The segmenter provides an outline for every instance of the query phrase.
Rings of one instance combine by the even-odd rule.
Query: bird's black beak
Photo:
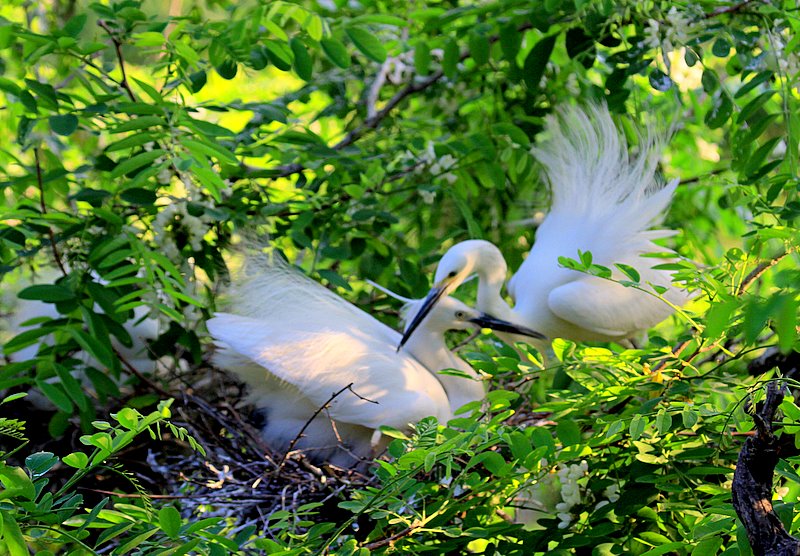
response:
[[[417,328],[429,313],[433,307],[446,292],[448,287],[445,283],[433,286],[424,300],[420,308],[406,329],[398,346],[396,352],[400,350],[412,335]]]
[[[529,328],[506,321],[482,312],[479,316],[468,320],[482,328],[487,328],[497,332],[502,332],[522,335],[541,340],[547,339],[543,334]]]

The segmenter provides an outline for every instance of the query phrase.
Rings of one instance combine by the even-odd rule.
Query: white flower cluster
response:
[[[645,33],[644,45],[654,49],[661,47],[664,53],[668,53],[675,49],[675,45],[681,45],[686,43],[690,36],[689,31],[691,24],[691,19],[683,12],[678,10],[676,6],[672,6],[666,14],[664,22],[660,22],[654,19],[649,19]]]
[[[557,512],[557,516],[560,521],[558,525],[558,529],[564,529],[568,527],[573,518],[570,512],[572,508],[581,502],[581,486],[578,481],[588,473],[588,463],[584,460],[577,464],[566,465],[560,464],[557,473],[561,486],[561,491],[560,493],[562,501],[556,504],[555,508]]]
[[[435,152],[434,143],[429,140],[424,151],[417,155],[410,151],[405,151],[405,159],[414,161],[416,165],[413,173],[420,174],[427,171],[435,178],[440,178],[451,185],[458,179],[456,175],[452,170],[454,170],[458,161],[453,155],[446,154],[438,158]],[[432,204],[435,199],[435,192],[427,190],[418,190],[426,204]]]
[[[599,509],[608,504],[616,502],[620,498],[619,491],[619,485],[615,483],[608,486],[603,492],[604,500],[602,500],[596,504],[595,509]]]
[[[194,251],[200,251],[202,247],[202,240],[205,235],[210,218],[205,215],[193,216],[188,213],[186,202],[176,201],[162,209],[156,217],[153,223],[154,241],[161,247],[164,254],[172,261],[181,261],[182,259],[175,240],[176,232],[180,229],[185,235],[187,240]]]

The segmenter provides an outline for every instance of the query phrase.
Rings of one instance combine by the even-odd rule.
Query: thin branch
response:
[[[775,265],[788,255],[790,251],[787,251],[769,260],[763,262],[756,266],[756,268],[747,275],[738,288],[736,294],[737,296],[742,295],[746,289],[770,268]]]
[[[165,398],[171,398],[175,396],[151,380],[129,362],[125,358],[115,347],[114,349],[114,353],[119,360],[125,367],[129,371],[152,389],[160,394]]]
[[[415,523],[405,529],[386,538],[363,545],[361,547],[370,550],[374,550],[389,545],[402,538],[408,536],[420,527],[421,523]]]
[[[374,403],[378,403],[361,396],[352,390],[353,383],[351,382],[336,392],[332,394],[330,398],[315,411],[306,422],[289,445],[279,462],[275,471],[276,475],[282,468],[288,456],[292,451],[294,447],[303,436],[307,429],[314,420],[322,411],[327,409],[332,402],[340,395],[347,390],[349,390],[361,399]],[[260,482],[263,476],[254,483],[254,487]]]
[[[337,151],[348,147],[370,131],[375,130],[394,108],[409,96],[424,91],[439,81],[444,75],[443,71],[439,69],[428,77],[418,81],[410,83],[396,93],[390,99],[382,109],[366,119],[364,123],[347,133],[343,139],[330,148]],[[260,169],[245,167],[248,172],[255,172],[264,171],[269,172],[272,177],[280,178],[289,176],[303,171],[305,167],[297,162],[289,165],[280,166],[274,169]],[[518,32],[523,32],[533,27],[531,23],[524,23],[517,28]],[[460,52],[459,61],[463,61],[471,55],[468,49]],[[488,38],[488,42],[492,44],[500,39],[498,34]]]
[[[726,14],[731,14],[735,13],[739,11],[754,1],[755,0],[746,0],[730,6],[722,7],[715,9],[715,10],[704,15],[704,19],[709,19],[715,17]]]
[[[40,196],[40,210],[43,215],[47,214],[43,181],[39,152],[39,148],[34,148],[34,154],[36,174],[38,188]],[[55,234],[51,226],[48,226],[48,232],[51,248],[55,262],[64,276],[69,275],[63,263],[57,248]]]
[[[120,68],[122,77],[119,83],[127,93],[132,102],[136,102],[137,99],[127,79],[125,64],[121,49],[122,44],[120,40],[116,37],[111,29],[103,19],[98,20],[98,25],[106,31],[113,43]]]

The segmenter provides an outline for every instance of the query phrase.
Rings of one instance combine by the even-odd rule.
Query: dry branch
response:
[[[761,410],[753,415],[756,428],[756,435],[746,440],[740,453],[733,479],[732,490],[733,505],[746,530],[751,547],[756,555],[781,556],[800,555],[800,540],[789,535],[773,508],[772,501],[772,487],[774,471],[779,459],[777,440],[773,433],[773,421],[778,408],[784,397],[783,387],[771,381],[768,385],[766,399]]]

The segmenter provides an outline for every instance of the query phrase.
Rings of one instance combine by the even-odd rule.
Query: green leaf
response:
[[[286,43],[279,42],[271,40],[266,40],[263,45],[266,50],[267,55],[271,63],[277,68],[282,71],[288,71],[292,68],[293,56],[292,51]]]
[[[51,128],[54,133],[64,136],[68,136],[75,132],[79,123],[78,118],[72,114],[66,114],[62,115],[56,115],[50,116],[48,120]]]
[[[85,453],[81,452],[73,452],[62,458],[63,463],[71,467],[78,469],[83,469],[87,466],[88,462],[88,457]]]
[[[730,54],[731,46],[729,42],[724,38],[720,37],[713,43],[712,48],[712,53],[717,57],[723,58],[728,56]]]
[[[117,547],[112,553],[114,556],[121,556],[129,553],[133,550],[160,530],[155,527],[153,527],[131,538],[125,543]]]
[[[574,420],[570,419],[561,419],[556,426],[556,435],[563,445],[566,446],[579,445],[582,441],[582,435],[580,429]]]
[[[142,116],[123,123],[108,131],[111,133],[117,133],[140,130],[158,125],[162,125],[166,122],[159,116],[149,115],[151,116]]]
[[[59,409],[65,413],[71,414],[73,410],[73,406],[71,400],[59,386],[41,380],[36,381],[37,386],[48,399]]]
[[[159,510],[158,515],[159,525],[164,532],[172,539],[176,539],[178,535],[182,523],[180,513],[172,506],[164,506]]]
[[[573,59],[577,59],[587,69],[593,65],[595,59],[594,50],[594,41],[592,37],[586,34],[585,30],[581,27],[573,27],[566,32],[565,42],[568,56]]]
[[[520,48],[522,40],[522,33],[517,29],[517,25],[513,23],[509,23],[500,28],[499,41],[504,58],[512,64],[512,66],[516,66],[516,57]]]
[[[382,63],[386,60],[387,54],[382,44],[375,34],[361,27],[349,26],[344,30],[348,36],[358,49],[366,56],[376,62]]]
[[[326,55],[334,64],[343,69],[347,69],[351,63],[349,54],[344,44],[334,38],[327,38],[320,41],[323,51]]]
[[[114,356],[110,350],[110,345],[105,345],[95,338],[83,331],[70,327],[69,332],[79,345],[99,362],[104,365],[109,369],[119,371],[119,360]]]
[[[456,42],[452,38],[448,38],[444,46],[444,50],[442,62],[442,69],[445,75],[450,79],[454,79],[457,74],[457,65],[459,61],[460,54],[458,46]]]
[[[528,88],[533,90],[538,88],[555,45],[557,34],[553,34],[542,38],[531,50],[526,57],[523,67],[523,78]]]
[[[54,465],[58,463],[58,458],[51,452],[37,452],[25,458],[25,465],[31,473],[31,476],[35,479],[43,475],[52,469]]]
[[[672,87],[673,83],[670,77],[658,68],[654,68],[649,75],[649,81],[652,87],[657,90],[663,92],[667,91]]]
[[[1,537],[5,544],[9,556],[29,556],[27,544],[17,523],[12,514],[5,511],[0,510],[0,522],[3,526],[0,529]]]
[[[698,415],[696,411],[692,409],[687,407],[681,413],[682,420],[684,428],[690,429],[697,423],[698,419]]]
[[[313,71],[313,62],[305,46],[301,40],[297,38],[292,38],[289,43],[294,59],[293,63],[295,71],[300,78],[306,81],[311,81]]]
[[[56,363],[55,368],[62,385],[67,394],[78,407],[81,412],[87,412],[90,408],[90,402],[86,397],[80,384],[76,378],[72,375],[68,369],[61,364]]]
[[[155,192],[147,189],[134,187],[132,188],[126,189],[120,193],[120,199],[130,204],[144,206],[153,206],[158,198]]]
[[[782,296],[774,313],[774,321],[775,329],[778,335],[778,345],[782,353],[790,353],[797,339],[797,321],[798,301],[791,296]]]
[[[629,432],[632,440],[638,440],[643,433],[646,425],[646,419],[642,415],[638,414],[631,419],[631,422],[629,428]]]
[[[672,418],[670,414],[666,410],[662,408],[657,414],[655,423],[659,434],[663,436],[665,434],[669,431],[672,425]]]
[[[142,167],[150,164],[167,152],[162,149],[155,149],[151,151],[141,153],[119,163],[109,174],[110,178],[114,179],[132,172]]]
[[[735,310],[740,306],[738,300],[729,300],[724,302],[718,302],[713,304],[708,311],[706,317],[706,325],[703,331],[703,336],[710,339],[717,338],[720,334],[731,326],[731,316]]]
[[[215,67],[215,69],[220,76],[224,79],[228,80],[232,80],[236,75],[238,71],[238,66],[236,62],[230,59],[227,59]]]
[[[193,155],[200,153],[203,155],[216,158],[221,162],[225,162],[234,165],[238,165],[238,160],[235,155],[225,148],[220,145],[209,142],[191,139],[181,139],[181,143],[188,148]],[[202,156],[196,156],[197,160],[202,160]]]
[[[62,31],[67,35],[76,39],[83,29],[85,25],[88,18],[88,14],[83,13],[74,16],[63,26]]]
[[[57,285],[33,285],[25,288],[18,293],[17,298],[29,300],[39,300],[48,303],[53,303],[67,301],[75,298],[74,293],[67,288]]]
[[[471,32],[469,36],[468,43],[470,55],[475,62],[475,64],[479,66],[488,63],[490,56],[490,45],[488,39],[485,34],[477,32]]]
[[[767,70],[759,73],[749,81],[740,87],[735,94],[735,98],[739,98],[745,95],[759,85],[771,79],[774,75],[772,71]]]
[[[733,103],[726,93],[722,90],[718,90],[714,95],[712,107],[706,114],[705,118],[705,122],[710,128],[715,129],[720,127],[730,118],[733,108]]]
[[[632,281],[637,283],[641,280],[639,272],[631,266],[621,263],[615,264],[615,266],[627,277]]]
[[[741,110],[736,119],[737,123],[743,123],[756,113],[770,98],[774,96],[777,92],[773,90],[769,90],[757,96],[753,99]]]
[[[414,48],[414,60],[415,72],[419,75],[427,75],[429,71],[431,60],[430,46],[424,41],[418,41]]]
[[[487,451],[478,454],[472,458],[469,463],[469,467],[481,464],[490,472],[494,475],[500,477],[507,475],[509,466],[507,463],[499,453],[491,451]]]

